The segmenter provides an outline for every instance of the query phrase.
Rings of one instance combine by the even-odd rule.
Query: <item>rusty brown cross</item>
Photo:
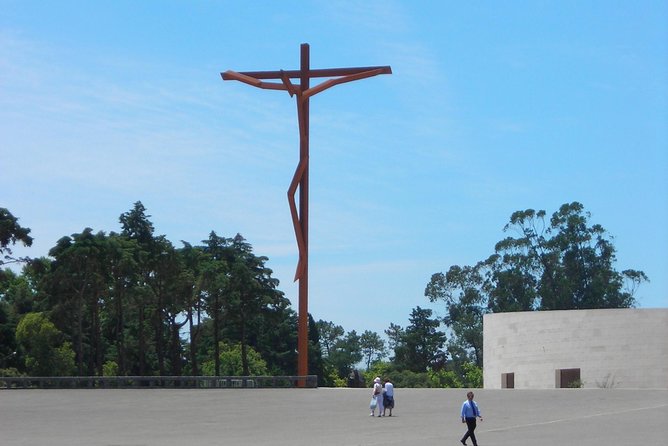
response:
[[[383,74],[391,74],[391,66],[318,69],[310,69],[310,60],[309,45],[305,43],[301,45],[300,70],[239,72],[229,70],[221,74],[223,80],[236,80],[258,88],[287,91],[291,97],[296,96],[300,143],[300,152],[299,163],[288,189],[288,200],[298,247],[299,257],[294,280],[299,280],[298,337],[298,357],[297,372],[299,376],[308,376],[308,201],[309,179],[309,99],[316,94],[336,85]],[[310,79],[323,77],[331,78],[311,88]],[[299,213],[294,197],[299,187]],[[281,83],[263,81],[277,78]],[[299,79],[299,84],[293,84],[291,79]]]

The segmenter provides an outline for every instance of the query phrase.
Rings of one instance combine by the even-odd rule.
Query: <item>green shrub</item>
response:
[[[117,376],[118,374],[118,364],[114,361],[108,360],[110,361],[106,361],[103,365],[103,376]]]
[[[243,376],[243,371],[241,353],[241,344],[239,343],[232,345],[220,341],[220,376]],[[247,348],[247,356],[250,376],[260,376],[268,374],[267,364],[256,350],[249,346]],[[215,376],[215,361],[209,360],[202,365],[203,374],[207,376]]]
[[[440,370],[438,371],[432,371],[428,372],[429,376],[431,382],[433,387],[444,388],[460,388],[464,387],[461,377],[457,375],[457,373],[451,370]]]
[[[464,381],[465,387],[474,388],[483,388],[483,370],[479,367],[472,363],[468,362],[463,364],[464,376]]]

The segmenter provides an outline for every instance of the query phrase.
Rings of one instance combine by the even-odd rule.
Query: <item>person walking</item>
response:
[[[477,446],[477,440],[473,431],[476,429],[476,417],[483,421],[483,419],[480,410],[476,402],[473,400],[474,396],[473,392],[469,391],[467,394],[467,400],[462,404],[461,413],[461,417],[462,423],[467,423],[467,431],[463,438],[459,441],[464,445],[466,445],[466,440],[470,437],[473,443],[473,446]]]
[[[384,381],[383,404],[383,416],[385,416],[385,411],[389,408],[390,413],[389,414],[390,418],[392,415],[392,411],[394,407],[394,387],[392,382],[387,377]]]
[[[383,388],[380,377],[376,377],[374,380],[374,384],[373,389],[372,398],[374,398],[376,402],[376,406],[378,409],[378,415],[379,417],[383,416]],[[371,408],[370,416],[375,416],[375,408]]]

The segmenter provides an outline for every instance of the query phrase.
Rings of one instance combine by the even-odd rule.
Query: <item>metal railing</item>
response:
[[[317,375],[308,375],[306,376],[153,376],[114,376],[44,377],[0,377],[0,389],[75,389],[86,388],[109,389],[145,388],[226,388],[230,389],[255,388],[293,388],[297,387],[312,388],[317,388]]]

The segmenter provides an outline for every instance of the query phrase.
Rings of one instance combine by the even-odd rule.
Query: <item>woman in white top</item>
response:
[[[393,385],[387,377],[384,381],[383,406],[383,416],[385,416],[385,412],[388,408],[390,412],[389,414],[390,418],[392,415],[392,411],[394,407],[394,394],[393,389],[394,391]]]
[[[379,377],[374,378],[373,395],[372,397],[376,399],[376,406],[378,409],[378,415],[379,417],[383,416],[383,390],[384,390]],[[370,416],[375,416],[375,407],[371,411]]]

